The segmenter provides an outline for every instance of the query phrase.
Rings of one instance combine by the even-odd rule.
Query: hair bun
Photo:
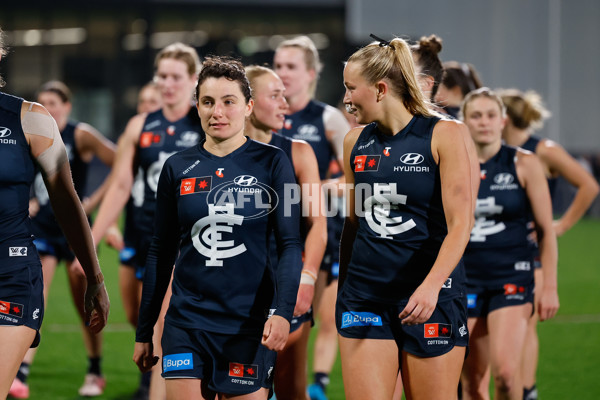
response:
[[[422,36],[419,41],[419,46],[428,50],[436,54],[438,54],[442,49],[442,39],[434,34],[433,34],[428,37]]]

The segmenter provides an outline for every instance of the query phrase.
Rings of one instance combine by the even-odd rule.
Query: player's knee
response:
[[[495,375],[494,380],[496,386],[500,392],[506,393],[510,393],[513,389],[515,383],[516,373],[516,368],[509,366],[502,366],[499,370]]]

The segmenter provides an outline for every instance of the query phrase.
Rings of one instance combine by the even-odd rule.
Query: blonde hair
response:
[[[255,88],[255,83],[256,79],[264,75],[268,74],[272,74],[275,76],[277,76],[273,70],[269,68],[262,66],[254,65],[245,67],[245,72],[248,79],[253,92],[254,94]]]
[[[176,42],[163,48],[156,56],[154,65],[157,70],[159,63],[162,59],[173,59],[184,62],[187,66],[188,75],[196,77],[200,71],[201,67],[201,61],[195,49],[180,42]]]
[[[516,128],[523,129],[538,129],[542,127],[545,119],[549,118],[551,114],[544,106],[541,96],[534,91],[528,91],[524,93],[517,89],[500,89],[499,94],[506,108],[507,115],[510,117],[512,123]]]
[[[478,98],[482,97],[490,99],[496,102],[501,112],[501,116],[504,117],[506,116],[506,108],[501,97],[497,93],[486,87],[482,87],[472,91],[467,94],[461,105],[460,113],[459,118],[464,121],[466,113],[467,105],[472,101]]]
[[[314,96],[316,89],[316,84],[320,73],[322,69],[322,65],[319,56],[318,51],[314,43],[308,36],[302,35],[282,42],[276,47],[276,52],[283,48],[296,48],[302,51],[304,55],[304,59],[307,70],[314,70],[316,73],[316,77],[310,85],[309,90],[311,96]]]
[[[370,85],[382,80],[386,80],[394,94],[402,100],[403,104],[411,114],[429,117],[440,115],[431,109],[431,104],[424,96],[418,83],[410,47],[403,39],[395,38],[389,42],[374,42],[360,49],[350,56],[348,63],[352,62],[358,64],[361,69],[361,74]]]

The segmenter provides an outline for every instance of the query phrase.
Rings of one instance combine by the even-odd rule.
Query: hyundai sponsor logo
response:
[[[514,178],[512,174],[506,173],[500,173],[494,176],[494,182],[499,185],[507,185],[511,184],[514,180]]]
[[[234,183],[237,185],[246,187],[251,186],[257,183],[258,182],[257,178],[254,177],[249,175],[240,175],[234,179]]]
[[[347,312],[344,312],[342,316],[342,329],[355,326],[382,326],[382,320],[381,316],[368,312],[358,312],[351,311]]]
[[[405,164],[410,165],[417,165],[423,162],[424,161],[424,157],[420,154],[416,153],[406,153],[400,157],[400,161]]]
[[[0,127],[0,138],[5,138],[9,136],[10,136],[11,132],[12,131],[8,128],[4,127]]]

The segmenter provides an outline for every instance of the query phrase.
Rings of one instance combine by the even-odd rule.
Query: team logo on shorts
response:
[[[444,289],[450,289],[452,286],[452,278],[447,278],[442,287]]]
[[[14,316],[21,318],[23,315],[23,305],[21,304],[16,303],[12,302],[0,301],[0,313],[2,314],[6,314]]]
[[[180,195],[185,195],[197,193],[208,192],[211,190],[212,184],[212,177],[207,176],[205,177],[198,177],[182,179],[180,187]]]
[[[505,294],[507,300],[523,300],[525,297],[527,290],[525,287],[516,285],[517,284],[506,284],[503,286],[504,290],[504,296]]]
[[[243,378],[258,379],[258,365],[254,364],[245,364],[230,362],[229,365],[229,376],[234,377]]]
[[[378,171],[379,164],[381,156],[379,155],[362,155],[358,156],[355,156],[354,161],[354,168],[355,172],[373,172]]]
[[[27,247],[9,247],[9,257],[23,257],[27,256]]]
[[[431,324],[424,324],[424,338],[447,338],[451,337],[452,331],[452,325],[448,324],[436,323]]]
[[[163,358],[163,372],[173,371],[180,370],[189,370],[194,368],[193,361],[192,353],[181,353],[177,354],[165,355]]]
[[[382,326],[382,320],[381,316],[375,314],[370,312],[360,312],[351,311],[342,313],[342,323],[341,327],[342,329],[350,327],[359,326]]]

